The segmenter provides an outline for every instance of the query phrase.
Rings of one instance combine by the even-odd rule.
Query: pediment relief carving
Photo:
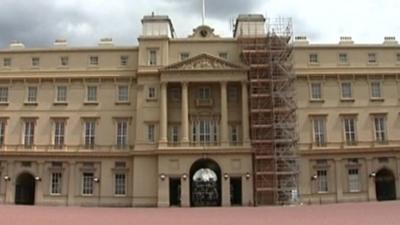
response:
[[[167,71],[174,70],[172,71],[180,70],[184,71],[191,70],[240,70],[247,69],[240,65],[234,64],[219,58],[206,54],[203,54],[199,55],[179,63],[173,64],[164,68],[163,70]]]

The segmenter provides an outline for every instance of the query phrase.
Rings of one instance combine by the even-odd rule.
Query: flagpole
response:
[[[205,25],[205,0],[202,0],[202,25]]]

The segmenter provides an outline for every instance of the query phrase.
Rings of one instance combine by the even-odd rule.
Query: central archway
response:
[[[32,205],[34,205],[35,197],[35,178],[29,173],[23,173],[18,176],[16,180],[15,195],[15,204]]]
[[[395,178],[392,171],[388,170],[390,169],[383,168],[376,173],[375,181],[376,191],[376,196],[378,201],[396,200],[396,197]]]
[[[217,206],[221,206],[221,170],[218,164],[214,161],[210,159],[200,159],[195,162],[191,167],[190,172],[190,198],[191,206],[194,207]]]

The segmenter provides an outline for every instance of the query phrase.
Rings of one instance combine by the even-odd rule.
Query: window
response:
[[[127,146],[128,128],[128,121],[126,120],[118,120],[117,123],[117,147],[120,148],[124,148]]]
[[[382,98],[381,87],[381,82],[379,81],[371,81],[371,98]]]
[[[328,183],[327,174],[327,170],[317,170],[317,176],[318,192],[320,193],[324,193],[328,192]]]
[[[344,129],[345,139],[347,145],[355,145],[356,143],[356,119],[352,117],[344,117],[343,120]]]
[[[157,65],[157,50],[153,49],[149,50],[149,62],[148,60],[149,65]]]
[[[8,103],[8,87],[0,87],[0,103]]]
[[[4,145],[5,143],[5,131],[6,121],[2,120],[0,120],[0,146]]]
[[[149,87],[148,89],[148,93],[147,98],[153,100],[157,98],[156,93],[156,88],[154,87]]]
[[[314,118],[313,119],[313,123],[314,141],[316,145],[317,146],[325,146],[326,144],[326,118],[324,117],[316,117]]]
[[[118,102],[128,102],[129,100],[129,89],[128,85],[119,85],[118,88]]]
[[[126,174],[124,173],[116,173],[115,176],[115,195],[126,195]]]
[[[60,195],[62,192],[62,173],[60,172],[52,172],[51,175],[50,182],[51,180],[50,189],[50,194],[53,195]]]
[[[37,101],[37,94],[38,90],[37,87],[31,86],[32,87],[28,87],[28,91],[27,102],[30,103],[36,103]]]
[[[377,63],[377,58],[375,53],[368,53],[368,62],[369,64],[373,64]]]
[[[228,57],[228,53],[226,52],[220,52],[219,55],[219,57],[223,59],[227,59]]]
[[[342,99],[351,99],[353,98],[352,91],[352,86],[351,82],[342,82],[341,85],[341,89]]]
[[[228,89],[228,101],[232,103],[234,103],[238,102],[239,96],[238,97],[238,92],[239,92],[237,87],[235,86],[229,86]]]
[[[212,120],[208,119],[201,119],[192,122],[192,142],[199,144],[207,144],[205,145],[212,144],[216,144],[218,141],[218,125],[217,121]]]
[[[55,120],[54,123],[54,142],[55,148],[59,148],[59,149],[63,148],[65,141],[65,121],[63,120]]]
[[[380,143],[384,143],[387,141],[386,126],[386,116],[382,115],[383,116],[374,116],[374,126],[375,132],[374,130],[375,136],[375,140]]]
[[[86,121],[85,122],[85,126],[84,141],[85,147],[89,149],[93,149],[95,144],[95,129],[96,121],[94,120],[88,120]]]
[[[322,83],[311,83],[311,100],[322,100]]]
[[[239,127],[236,125],[231,125],[230,128],[230,143],[234,145],[238,144],[239,142]]]
[[[98,56],[90,56],[89,59],[89,64],[92,66],[97,66],[99,64],[99,60]]]
[[[128,61],[129,57],[127,56],[121,56],[120,59],[120,65],[123,66],[127,66],[128,65]]]
[[[318,54],[314,53],[310,54],[309,55],[309,63],[312,64],[318,64],[319,62],[318,58]]]
[[[170,98],[172,102],[180,102],[181,100],[181,92],[180,88],[174,87],[172,88],[170,88],[169,91],[169,98]]]
[[[347,53],[339,53],[339,64],[348,64],[348,57]]]
[[[33,120],[26,120],[24,123],[24,145],[26,148],[30,148],[34,145],[34,141],[35,125],[35,121]]]
[[[184,52],[180,54],[180,57],[181,61],[187,60],[189,57],[190,55],[188,54],[190,53]]]
[[[40,66],[40,58],[38,57],[32,57],[32,66],[36,67]]]
[[[61,66],[68,66],[69,62],[69,57],[67,56],[63,56],[60,58],[60,62]]]
[[[66,102],[67,100],[67,87],[65,86],[57,86],[56,91],[56,102]]]
[[[6,67],[10,67],[12,65],[12,61],[11,58],[4,58],[3,61],[3,66]]]
[[[396,55],[396,59],[397,63],[400,63],[400,53],[397,53]]]
[[[170,128],[170,142],[174,144],[178,143],[179,141],[179,126],[177,125],[172,125]]]
[[[353,168],[348,170],[348,175],[349,191],[352,192],[358,192],[360,191],[360,187],[359,172],[357,168]]]
[[[87,102],[97,102],[97,86],[87,86]]]
[[[148,142],[153,143],[155,142],[155,125],[153,124],[148,124],[147,127],[147,138]]]
[[[85,195],[92,195],[94,190],[94,174],[91,172],[84,172],[83,175],[82,190],[82,194]]]
[[[199,90],[199,99],[203,100],[207,100],[211,98],[211,88],[209,87],[200,87]]]

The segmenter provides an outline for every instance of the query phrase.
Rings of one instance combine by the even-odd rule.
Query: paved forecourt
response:
[[[258,207],[254,208],[250,207],[243,208],[239,207],[225,208],[94,208],[72,207],[52,207],[28,206],[0,205],[0,225],[78,225],[82,224],[89,225],[126,225],[130,224],[145,225],[155,225],[159,224],[166,225],[233,225],[237,224],[246,225],[295,225],[400,225],[400,201],[386,202],[345,203],[341,204],[283,207]]]

